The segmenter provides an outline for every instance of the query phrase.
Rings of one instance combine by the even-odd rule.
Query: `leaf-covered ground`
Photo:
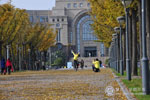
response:
[[[123,94],[119,86],[115,80],[110,69],[101,69],[101,72],[97,73],[95,73],[90,70],[78,70],[80,71],[76,72],[73,70],[60,70],[40,71],[33,71],[19,72],[13,73],[10,75],[1,75],[0,78],[0,100],[108,100],[127,100],[125,96]],[[108,96],[105,92],[105,90],[107,86],[111,86],[113,87],[115,91],[114,91],[112,96]]]

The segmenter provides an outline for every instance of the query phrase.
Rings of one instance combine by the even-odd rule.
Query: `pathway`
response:
[[[115,80],[110,69],[105,68],[100,70],[102,71],[98,73],[95,73],[88,69],[86,70],[78,70],[80,71],[76,72],[73,70],[58,70],[40,71],[36,71],[18,72],[14,73],[11,75],[0,75],[0,100],[126,100],[126,98],[123,94],[118,84]]]

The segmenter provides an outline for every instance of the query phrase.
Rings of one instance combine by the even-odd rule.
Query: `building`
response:
[[[27,13],[29,13],[30,17],[30,21],[34,23],[36,22],[45,23],[49,23],[53,25],[51,27],[55,29],[53,30],[57,30],[58,34],[56,39],[57,43],[61,44],[67,48],[68,46],[71,46],[71,48],[69,49],[65,49],[69,57],[70,54],[70,50],[71,49],[73,48],[75,52],[79,52],[82,58],[83,57],[89,57],[87,56],[95,57],[99,57],[104,54],[104,51],[101,49],[105,49],[101,43],[99,42],[93,42],[98,39],[97,38],[94,34],[94,32],[92,29],[90,24],[94,23],[93,22],[89,14],[90,8],[90,3],[85,0],[56,0],[56,4],[54,8],[53,6],[53,9],[49,11],[50,10],[28,10]],[[103,52],[101,52],[99,51],[101,50]],[[106,52],[105,54],[107,54]]]

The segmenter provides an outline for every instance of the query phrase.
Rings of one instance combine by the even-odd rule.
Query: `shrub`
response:
[[[108,65],[109,61],[109,59],[106,59],[105,62],[106,65]]]
[[[60,57],[59,57],[54,60],[54,64],[52,65],[57,66],[63,66],[64,63],[62,58]]]

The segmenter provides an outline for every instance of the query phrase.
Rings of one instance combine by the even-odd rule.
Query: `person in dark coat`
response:
[[[80,63],[82,70],[84,66],[84,60],[82,58]]]
[[[100,60],[99,59],[100,67],[102,67],[102,61]]]
[[[5,60],[6,59],[2,58],[1,63],[1,75],[4,74],[6,74],[6,69],[5,64]]]

